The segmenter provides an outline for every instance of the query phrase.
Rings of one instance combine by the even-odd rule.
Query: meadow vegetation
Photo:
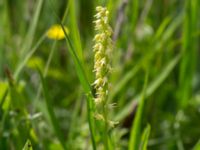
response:
[[[200,150],[200,51],[199,46],[200,36],[200,0],[96,0],[0,0],[0,126],[0,150],[137,150]]]

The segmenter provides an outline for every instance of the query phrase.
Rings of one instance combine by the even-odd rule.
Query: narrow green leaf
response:
[[[140,4],[139,6],[140,1],[138,0],[134,0],[133,2],[132,0],[129,8],[129,15],[131,16],[130,21],[131,25],[130,26],[132,31],[136,30],[135,29],[135,25],[136,27],[139,12],[139,10]]]
[[[25,144],[22,150],[33,150],[32,145],[30,140],[28,139]]]
[[[171,72],[175,67],[179,61],[181,57],[181,56],[179,53],[175,58],[170,61],[169,63],[157,77],[155,77],[155,80],[149,84],[148,89],[147,87],[146,97],[148,97],[154,93],[158,88],[165,80],[168,77]],[[119,121],[120,121],[131,112],[134,101],[134,100],[138,100],[140,99],[142,94],[140,92],[140,94],[136,96],[136,98],[124,106],[124,108],[117,114],[115,119]]]
[[[199,140],[194,147],[193,150],[200,150],[200,140]]]
[[[132,124],[131,132],[129,141],[129,145],[128,149],[131,150],[138,150],[139,148],[141,136],[141,125],[144,108],[145,102],[145,97],[147,85],[148,79],[148,74],[147,72],[145,78],[145,82],[144,84],[142,93],[139,106],[136,113],[136,116],[133,123]]]
[[[56,117],[51,103],[50,102],[50,97],[49,99],[50,93],[49,95],[45,80],[40,70],[38,68],[38,72],[40,76],[42,87],[45,101],[46,109],[47,109],[50,120],[50,122],[58,139],[63,148],[64,149],[66,150],[66,147],[63,135],[59,126],[58,121]]]
[[[62,22],[58,16],[54,11],[55,16],[57,20],[60,24],[62,26],[63,32],[64,32],[67,45],[67,47],[74,63],[75,65],[75,69],[76,71],[81,84],[86,95],[87,101],[87,109],[88,115],[89,127],[91,135],[92,145],[93,145],[93,149],[96,150],[95,130],[94,125],[94,114],[93,116],[94,106],[93,97],[90,84],[86,76],[86,75],[85,71],[83,67],[83,63],[82,62],[77,54],[77,51],[79,51],[74,49],[78,47],[74,47],[74,46],[66,32],[64,26]],[[81,44],[80,41],[79,44]],[[74,15],[73,17],[75,17]]]
[[[150,134],[151,128],[151,127],[148,123],[145,129],[144,129],[141,142],[141,146],[140,150],[147,150],[148,139]]]
[[[69,4],[69,8],[70,22],[70,28],[72,32],[71,33],[72,41],[73,39],[75,49],[78,57],[81,62],[83,63],[83,55],[81,41],[79,32],[77,20],[76,15],[77,17],[76,12],[76,6],[75,8],[76,1],[74,0],[70,0],[68,4]]]
[[[192,88],[193,81],[193,78],[195,74],[195,72],[197,61],[198,51],[198,47],[199,41],[198,43],[198,38],[194,36],[194,32],[195,34],[197,32],[199,27],[198,28],[199,21],[198,23],[199,18],[198,13],[199,11],[198,0],[195,0],[191,1],[185,1],[185,14],[184,18],[183,27],[182,49],[183,57],[181,60],[179,78],[179,82],[180,86],[179,91],[179,97],[180,107],[183,108],[187,106],[188,105],[188,101],[192,95],[193,86]]]
[[[82,66],[80,61],[76,53],[69,37],[66,32],[62,23],[60,21],[60,23],[65,34],[65,36],[67,44],[68,49],[71,56],[75,65],[75,69],[79,78],[79,79],[87,98],[87,104],[88,118],[89,124],[91,135],[91,136],[93,147],[94,150],[96,149],[95,135],[94,120],[94,114],[93,116],[94,106],[93,97],[90,85],[85,73],[85,71]]]
[[[158,40],[162,35],[164,31],[170,22],[171,21],[171,17],[166,17],[162,23],[160,25],[158,29],[155,34],[154,39],[154,40]]]
[[[135,67],[134,67],[124,75],[122,79],[115,85],[113,90],[111,92],[109,98],[109,102],[113,100],[113,99],[119,91],[124,88],[127,84],[137,73],[141,68],[143,65],[143,64],[145,61],[154,57],[157,51],[162,50],[162,48],[165,44],[166,41],[169,40],[175,30],[181,24],[182,20],[182,14],[180,14],[180,15],[173,19],[172,23],[169,26],[165,31],[164,29],[170,20],[171,19],[165,19],[167,20],[163,22],[158,29],[155,36],[154,37],[153,42],[155,42],[155,46],[151,49],[155,49],[152,51],[151,51],[145,55],[141,59],[136,65]],[[160,33],[161,35],[159,35]],[[162,34],[161,33],[162,31]]]
[[[11,22],[9,14],[9,10],[10,12],[8,5],[8,1],[4,1],[6,0],[2,1],[1,0],[0,11],[0,19],[1,17],[0,26],[0,30],[1,34],[0,39],[0,66],[3,66],[5,62],[6,55],[5,55],[6,53],[5,46],[7,42],[7,40],[11,38]],[[3,74],[3,70],[1,68],[0,70],[0,76],[4,75]]]
[[[35,45],[30,51],[30,52],[27,53],[25,57],[21,60],[14,74],[14,79],[17,80],[20,73],[26,64],[33,55],[44,40],[46,36],[46,32],[45,35],[44,33]]]
[[[42,8],[42,5],[44,0],[38,0],[36,6],[35,11],[33,15],[33,18],[30,24],[29,29],[25,38],[25,41],[23,42],[24,44],[21,51],[22,51],[22,55],[25,55],[30,48],[31,48],[35,33],[39,18],[40,13]]]

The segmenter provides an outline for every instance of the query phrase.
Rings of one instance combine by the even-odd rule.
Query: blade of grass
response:
[[[170,25],[166,28],[165,32],[163,32],[161,37],[159,39],[159,34],[158,32],[162,31],[163,26],[166,26],[164,25],[163,25],[164,24],[165,20],[164,21],[163,24],[162,23],[160,26],[153,39],[156,40],[153,42],[157,45],[155,45],[155,49],[161,50],[164,45],[173,35],[175,31],[181,24],[183,20],[183,14],[182,12],[172,20]],[[154,39],[158,38],[157,39],[157,40]]]
[[[92,145],[94,150],[96,150],[95,130],[94,125],[94,119],[93,115],[94,107],[93,97],[91,89],[91,87],[88,80],[86,76],[85,70],[83,68],[83,63],[82,65],[81,61],[76,53],[75,48],[66,32],[64,26],[62,22],[54,10],[53,7],[51,7],[57,20],[61,26],[65,35],[66,43],[67,43],[67,47],[74,63],[75,65],[75,69],[76,71],[81,84],[86,95],[87,101],[87,107],[88,117],[89,127],[91,135]],[[51,4],[52,4],[50,0],[49,0]],[[79,44],[81,44],[80,42]]]
[[[139,2],[141,1],[137,0],[133,0],[135,1],[130,1],[129,15],[131,16],[130,23],[131,23],[130,27],[131,29],[130,30],[134,31],[135,29],[136,24],[137,22],[139,11]]]
[[[55,40],[54,40],[52,44],[52,46],[48,57],[47,62],[45,66],[44,73],[43,72],[44,77],[46,77],[50,66],[51,60],[52,62],[53,55],[55,51],[57,42],[59,41]],[[37,92],[34,106],[36,106],[37,103],[41,93],[41,84],[40,84],[38,89]],[[68,1],[65,11],[65,12],[62,18],[62,24],[65,20],[68,12],[69,6],[68,2],[69,3]]]
[[[36,5],[35,12],[33,16],[33,18],[30,24],[27,34],[23,43],[24,43],[22,47],[21,54],[22,52],[22,56],[24,56],[30,48],[31,48],[35,33],[39,18],[40,13],[42,8],[42,5],[44,0],[38,0]],[[22,58],[23,60],[23,57]]]
[[[93,149],[96,150],[95,134],[94,121],[94,114],[93,116],[94,106],[93,97],[90,85],[87,78],[84,70],[82,65],[81,65],[80,61],[77,56],[74,50],[74,48],[66,32],[62,23],[60,21],[60,23],[65,34],[65,38],[66,38],[67,45],[69,52],[72,57],[73,61],[75,65],[75,69],[77,73],[78,76],[87,98],[87,106],[88,118],[92,141]]]
[[[157,52],[161,50],[165,45],[166,41],[170,39],[170,38],[173,34],[175,30],[181,24],[182,20],[182,14],[181,14],[175,18],[174,19],[167,29],[164,32],[164,29],[163,29],[167,24],[165,20],[163,22],[158,29],[155,36],[154,37],[153,43],[155,43],[155,45],[152,49],[154,50],[148,53],[139,61],[135,67],[134,67],[128,72],[124,75],[122,79],[118,82],[117,83],[114,87],[114,88],[111,92],[109,98],[109,102],[113,100],[117,93],[123,89],[127,84],[137,73],[141,68],[142,67],[144,62],[149,59],[153,58],[156,53]],[[160,33],[162,30],[162,36],[159,38],[158,39]]]
[[[70,23],[69,21],[70,25],[70,28],[72,32],[71,33],[71,37],[74,44],[74,47],[76,51],[78,57],[81,63],[83,63],[83,53],[82,49],[81,40],[79,32],[77,20],[76,15],[75,2],[74,0],[70,0],[69,3],[69,7]]]
[[[0,103],[0,108],[3,109],[3,105],[6,99],[6,97],[9,91],[8,89],[8,85],[5,89],[5,90],[1,98]]]
[[[140,22],[137,24],[144,24],[144,22],[145,22],[147,17],[148,17],[149,12],[151,9],[153,2],[153,0],[146,0],[145,3],[144,7],[142,11],[138,22]]]
[[[149,83],[149,87],[147,89],[146,95],[149,96],[153,94],[156,90],[165,80],[169,75],[178,63],[180,61],[181,55],[179,54],[173,59],[172,59],[161,73],[161,74],[156,77],[154,81],[150,84]],[[137,99],[140,97],[138,96],[135,98]]]
[[[179,80],[180,88],[179,93],[180,107],[184,108],[185,107],[187,106],[189,100],[192,93],[192,84],[193,78],[195,71],[197,56],[197,47],[198,43],[197,39],[194,35],[198,30],[197,26],[198,24],[198,17],[199,19],[198,12],[198,0],[195,0],[191,1],[185,1],[185,12],[184,21],[182,45],[182,49],[183,57],[181,61],[180,70],[180,78],[179,76],[180,82]]]
[[[93,115],[94,107],[93,97],[90,85],[87,78],[84,70],[77,55],[71,42],[69,37],[66,32],[62,23],[60,21],[60,23],[65,34],[65,38],[66,38],[67,45],[69,52],[72,57],[73,61],[75,65],[75,69],[77,73],[78,76],[87,98],[87,106],[88,118],[92,141],[93,149],[96,150],[95,130],[94,125],[94,119]]]
[[[195,145],[193,149],[194,150],[199,150],[200,148],[200,139]]]
[[[136,116],[133,123],[132,124],[130,136],[128,150],[138,150],[139,148],[141,136],[141,125],[142,119],[144,108],[146,95],[146,91],[148,79],[148,71],[145,76],[145,82],[143,87],[143,91],[142,92],[139,106],[136,113]]]
[[[148,139],[150,134],[151,128],[152,127],[148,124],[144,130],[143,133],[141,143],[141,148],[139,149],[143,150],[147,150]]]
[[[171,17],[166,17],[160,25],[158,29],[155,34],[154,39],[154,40],[158,40],[161,36],[162,38],[162,34],[164,33],[164,31],[169,24],[172,19]]]
[[[94,150],[96,150],[95,130],[94,125],[94,117],[93,113],[94,109],[93,94],[92,95],[91,87],[87,78],[84,70],[80,60],[77,55],[75,51],[74,47],[69,37],[66,32],[63,24],[60,20],[56,14],[56,16],[58,21],[59,21],[65,35],[65,37],[68,49],[71,56],[75,65],[75,69],[76,71],[81,84],[86,95],[87,101],[87,107],[88,117],[89,125],[91,136],[92,143],[93,147]]]
[[[147,88],[146,95],[147,98],[155,92],[158,88],[165,80],[178,63],[181,57],[181,55],[179,54],[174,58],[173,58],[163,70],[155,79],[152,83],[151,82]],[[138,100],[140,99],[142,94],[137,95],[134,99],[134,100],[130,101],[127,105],[125,105],[123,109],[115,116],[115,120],[121,121],[121,120],[131,112],[133,104],[135,100]]]
[[[44,33],[35,45],[30,51],[30,52],[26,54],[26,56],[22,59],[17,68],[14,74],[14,79],[17,80],[22,70],[28,61],[36,51],[41,44],[44,40],[46,36],[46,32],[45,35]]]
[[[1,20],[0,25],[0,34],[1,32],[0,41],[0,67],[4,68],[3,67],[3,65],[5,62],[5,43],[7,43],[7,40],[12,38],[11,37],[10,18],[9,12],[8,1],[3,1],[1,6],[0,4],[0,16]],[[0,77],[4,76],[3,75],[3,69],[0,69]]]
[[[48,72],[51,61],[53,57],[53,55],[55,51],[57,41],[54,41],[51,48],[47,61],[46,65],[45,66],[43,76],[46,77]],[[38,89],[37,92],[34,106],[36,106],[36,104],[40,96],[41,92],[41,84],[40,84]]]
[[[21,150],[33,150],[30,140],[27,140],[25,144],[23,149]]]
[[[74,111],[73,110],[71,117],[72,115],[71,120],[69,126],[69,131],[68,136],[67,140],[68,138],[68,146],[71,147],[73,146],[73,140],[72,140],[75,133],[73,132],[76,130],[76,126],[78,121],[77,120],[78,114],[80,110],[82,102],[82,101],[79,100],[75,102],[75,108],[73,109]],[[82,96],[81,93],[82,95],[82,90],[80,89],[78,94],[78,98],[76,99],[78,99]]]
[[[30,51],[26,56],[23,61],[20,62],[14,74],[14,81],[17,81],[18,79],[18,77],[20,73],[28,61],[38,48],[43,41],[44,41],[46,34],[44,34],[38,41],[36,44]],[[7,90],[6,88],[2,98],[0,105],[2,108],[3,106],[3,105],[9,93],[9,89],[7,86]],[[10,103],[9,104],[10,106]]]
[[[38,68],[38,73],[39,73],[42,86],[44,96],[45,100],[45,104],[47,109],[50,120],[50,122],[58,139],[63,148],[64,149],[66,150],[67,149],[65,143],[63,135],[59,126],[58,121],[56,117],[51,103],[50,102],[50,97],[49,99],[50,93],[49,95],[45,80],[40,70]]]
[[[23,93],[20,91],[19,90],[19,86],[13,81],[11,73],[9,74],[7,70],[7,76],[10,84],[9,84],[8,88],[7,92],[8,91],[10,97],[6,99],[6,103],[3,107],[2,105],[4,111],[3,112],[2,120],[0,130],[1,130],[0,132],[6,131],[8,129],[7,125],[9,124],[9,121],[11,117],[10,112],[12,111],[16,111],[21,112],[17,114],[18,118],[21,118],[22,116],[26,117],[28,113],[25,107],[25,101]],[[14,128],[16,129],[16,135],[13,135],[13,138],[18,145],[15,146],[19,148],[19,147],[21,148],[23,144],[22,142],[24,137],[25,137],[26,131],[27,131],[25,125],[24,128],[26,129],[20,132],[19,133],[20,129],[20,125],[19,124],[15,124]],[[4,98],[6,98],[7,95],[4,95]],[[6,137],[5,140],[7,140]],[[4,138],[3,135],[2,137]],[[1,139],[1,135],[0,137]]]

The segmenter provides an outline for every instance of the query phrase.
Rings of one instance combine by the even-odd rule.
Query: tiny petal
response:
[[[97,113],[97,115],[96,113],[94,117],[98,120],[101,121],[104,121],[105,120],[103,116],[103,115]]]
[[[108,121],[109,126],[113,128],[114,127],[118,124],[119,124],[119,122],[113,121]]]

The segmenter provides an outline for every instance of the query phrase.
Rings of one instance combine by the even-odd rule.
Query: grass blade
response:
[[[84,70],[78,57],[70,40],[69,37],[66,32],[62,23],[60,21],[60,23],[65,34],[67,45],[69,52],[72,58],[75,65],[75,69],[76,71],[82,86],[87,98],[87,106],[88,116],[89,124],[91,135],[91,136],[93,147],[94,150],[96,149],[95,135],[94,120],[94,114],[93,116],[94,106],[93,97],[90,85],[87,78]]]
[[[130,137],[129,144],[129,148],[127,149],[132,150],[138,150],[139,148],[140,141],[141,135],[141,125],[143,113],[144,110],[145,100],[146,89],[148,80],[148,73],[146,73],[144,86],[143,89],[141,97],[139,106],[136,113],[136,116],[132,125]]]
[[[109,101],[112,101],[113,99],[119,91],[124,88],[127,84],[137,73],[142,67],[144,62],[154,57],[157,51],[162,50],[163,46],[165,45],[166,41],[170,39],[170,38],[173,34],[175,30],[181,24],[182,20],[182,14],[178,16],[172,22],[166,30],[164,32],[164,28],[167,26],[170,19],[167,19],[163,21],[163,22],[158,29],[155,36],[154,35],[153,42],[155,42],[155,46],[151,49],[154,49],[154,51],[146,54],[136,65],[135,67],[126,73],[120,81],[115,85],[113,90],[112,90],[110,95],[109,97]],[[160,38],[160,34],[162,35]]]
[[[146,128],[144,129],[141,142],[141,148],[139,149],[143,150],[147,150],[148,139],[150,134],[151,128],[152,127],[148,124]]]
[[[40,45],[44,40],[46,36],[46,34],[43,34],[36,44],[35,45],[30,51],[31,52],[27,53],[23,60],[20,62],[14,74],[14,79],[17,80],[19,75],[20,75],[20,73],[28,61],[36,51]]]
[[[188,105],[188,101],[190,98],[192,91],[192,84],[195,71],[196,64],[198,52],[197,51],[198,40],[197,39],[194,35],[198,30],[198,17],[199,19],[198,12],[198,0],[194,0],[192,1],[185,1],[185,11],[184,22],[182,43],[182,50],[183,56],[181,61],[180,70],[179,85],[180,83],[179,96],[179,100],[181,101],[180,106],[181,107],[183,108],[187,106]]]
[[[11,38],[11,28],[10,21],[9,10],[10,12],[8,5],[8,1],[3,1],[1,6],[0,4],[0,19],[1,17],[0,28],[1,35],[0,38],[0,67],[4,67],[3,66],[5,62],[5,51],[6,53],[5,46],[7,44],[4,44],[8,42],[6,41]],[[4,70],[0,69],[0,77],[3,76],[3,71]]]
[[[64,138],[62,134],[61,130],[59,126],[58,121],[56,117],[51,103],[50,102],[50,97],[49,99],[50,94],[48,92],[46,84],[42,74],[40,70],[38,68],[38,72],[40,76],[42,87],[45,101],[46,109],[47,109],[50,120],[51,123],[55,133],[60,142],[61,146],[62,144],[63,149],[67,150],[66,149],[66,146],[64,140]]]
[[[22,55],[25,55],[27,51],[31,48],[32,44],[36,29],[39,18],[40,13],[42,8],[42,5],[44,0],[38,0],[35,10],[36,10],[33,16],[33,19],[31,23],[30,22],[30,26],[25,39],[24,44],[21,51],[22,51]]]
[[[199,140],[194,147],[193,150],[199,150],[200,148],[200,140]]]
[[[33,150],[30,140],[27,140],[25,144],[23,149],[21,150]]]
[[[83,63],[83,55],[81,41],[79,32],[78,28],[77,24],[78,25],[76,17],[75,2],[74,0],[70,0],[69,3],[69,7],[70,23],[70,28],[72,32],[71,33],[72,41],[74,41],[74,47],[76,50],[77,55],[80,61]]]
[[[93,113],[94,109],[93,95],[92,93],[90,84],[86,76],[85,70],[83,68],[83,64],[80,59],[76,52],[79,50],[75,50],[75,48],[71,41],[65,30],[64,26],[62,22],[55,12],[54,10],[55,17],[57,18],[57,20],[61,26],[65,35],[66,43],[67,43],[67,47],[71,56],[72,59],[75,65],[75,69],[76,71],[81,84],[86,95],[87,101],[87,109],[88,115],[89,127],[91,135],[92,145],[94,150],[96,150],[95,134],[94,121],[94,117]],[[81,44],[80,42],[79,44]]]
[[[180,53],[179,55],[178,55],[173,59],[169,62],[169,63],[164,69],[155,79],[147,88],[146,95],[146,97],[148,97],[154,93],[158,88],[165,80],[171,72],[175,67],[179,61],[181,57]],[[134,101],[135,100],[139,100],[142,94],[139,94],[136,98],[124,106],[124,108],[119,112],[120,113],[116,115],[116,120],[119,120],[120,121],[131,112]]]

